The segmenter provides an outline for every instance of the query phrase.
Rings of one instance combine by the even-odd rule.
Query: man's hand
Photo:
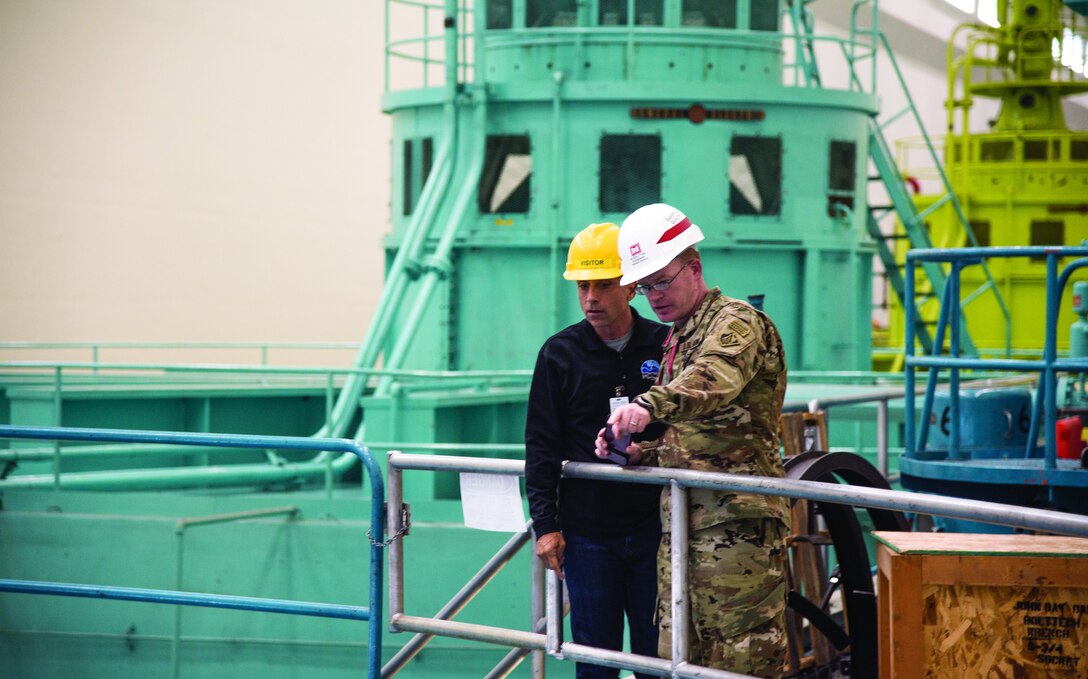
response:
[[[617,438],[627,434],[641,433],[652,420],[652,416],[646,408],[634,403],[629,403],[614,410],[606,423],[613,428],[614,433]]]
[[[565,547],[565,541],[560,532],[557,531],[544,534],[538,537],[535,544],[535,551],[537,556],[541,558],[547,568],[556,572],[561,579],[563,579],[563,573],[562,569]]]

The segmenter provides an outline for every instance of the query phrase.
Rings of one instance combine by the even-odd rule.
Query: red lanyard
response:
[[[673,379],[673,365],[679,342],[677,339],[677,343],[670,348],[666,358],[667,362],[669,379]],[[668,346],[675,330],[675,326],[670,328],[664,345]],[[659,374],[658,384],[662,384],[665,371],[661,371]]]

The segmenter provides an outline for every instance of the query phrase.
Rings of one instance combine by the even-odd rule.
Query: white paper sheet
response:
[[[524,532],[526,528],[526,520],[521,497],[518,476],[501,474],[460,473],[460,485],[465,526],[478,529],[505,532]]]

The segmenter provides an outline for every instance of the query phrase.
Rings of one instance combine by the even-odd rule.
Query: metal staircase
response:
[[[911,303],[915,308],[915,334],[926,353],[934,353],[932,327],[937,325],[940,298],[946,289],[947,275],[942,265],[934,262],[923,262],[924,279],[920,284],[913,300],[905,299],[904,265],[897,256],[893,242],[905,238],[913,248],[980,246],[978,241],[955,194],[941,161],[922,123],[899,67],[884,35],[878,31],[876,2],[854,4],[851,16],[850,40],[842,46],[850,71],[851,89],[865,91],[857,68],[867,63],[871,70],[869,83],[876,83],[876,59],[881,50],[887,56],[896,76],[895,80],[907,104],[894,113],[869,120],[869,156],[876,173],[870,179],[881,182],[889,198],[889,205],[869,205],[866,220],[868,230],[874,241],[888,281],[904,308]],[[911,197],[883,132],[892,123],[904,117],[913,122],[938,173],[943,193],[931,204],[920,211]],[[818,67],[814,59],[812,14],[806,7],[813,0],[787,0],[795,31],[801,43],[796,50],[800,70],[809,86],[820,87]],[[984,273],[984,282],[961,301],[961,309],[988,293],[992,295],[1006,322],[1006,357],[1011,352],[1011,317],[994,279],[984,260],[979,265]],[[959,228],[953,242],[933,243],[925,220],[940,209],[953,209]],[[963,355],[978,355],[962,317],[960,339]],[[859,26],[858,10],[867,5],[872,7],[872,26]],[[882,228],[882,222],[894,215],[902,228],[902,236],[897,235],[894,227]]]

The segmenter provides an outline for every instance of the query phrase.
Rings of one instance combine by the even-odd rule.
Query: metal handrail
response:
[[[475,22],[475,10],[464,4],[457,6],[456,0],[429,2],[421,0],[386,0],[384,13],[385,21],[384,91],[389,93],[391,82],[391,63],[397,59],[421,65],[422,87],[431,87],[429,70],[433,66],[447,66],[451,56],[449,50],[432,57],[431,52],[432,45],[447,41],[444,30],[433,34],[429,32],[430,23],[428,14],[440,13],[444,22],[452,20],[455,30],[459,30],[457,24],[467,24],[470,15]],[[423,27],[423,35],[393,40],[391,36],[390,8],[395,5],[422,10],[423,19],[420,23]],[[473,67],[473,61],[469,59],[467,32],[462,32],[462,42],[455,48],[458,53],[454,70],[459,71],[461,79],[467,81],[468,70]],[[419,53],[409,51],[414,46]]]
[[[165,363],[158,364],[125,362],[113,363],[33,360],[29,361],[0,361],[0,369],[18,369],[51,368],[91,370],[96,368],[103,370],[228,373],[323,375],[329,373],[340,375],[364,375],[382,377],[433,379],[464,378],[510,378],[531,377],[533,371],[525,369],[462,371],[413,369],[317,367],[295,366],[258,366],[235,364],[187,364]]]
[[[339,451],[356,456],[366,468],[371,486],[369,601],[366,607],[202,593],[66,583],[0,579],[0,592],[8,592],[135,601],[154,603],[236,609],[285,614],[363,620],[368,622],[368,676],[372,679],[380,677],[381,660],[383,559],[385,516],[385,487],[381,471],[367,447],[349,439],[190,433],[73,428],[31,427],[0,425],[0,438],[127,443],[175,444],[256,449],[284,449],[320,451]]]
[[[63,425],[63,388],[76,384],[83,371],[93,371],[94,385],[102,385],[103,371],[228,375],[262,377],[261,386],[268,386],[268,376],[295,377],[324,376],[325,408],[325,431],[332,427],[338,416],[335,404],[345,402],[344,392],[352,381],[361,384],[372,377],[395,381],[402,395],[417,391],[455,388],[482,391],[501,388],[526,388],[532,372],[528,370],[451,371],[377,368],[328,368],[228,365],[199,365],[33,361],[0,362],[0,370],[49,370],[53,393],[54,426]],[[70,488],[77,484],[98,489],[124,488],[137,481],[145,487],[177,487],[199,476],[202,484],[231,485],[247,481],[265,481],[297,477],[314,478],[324,474],[327,492],[331,492],[332,475],[344,472],[353,463],[350,453],[333,460],[326,448],[311,460],[287,465],[233,465],[228,468],[209,468],[196,471],[158,468],[150,471],[117,473],[105,471],[69,473],[65,478]],[[69,458],[69,451],[55,444],[48,449],[0,451],[0,459],[54,459],[51,485],[61,486],[61,460]],[[135,450],[119,447],[77,446],[70,457],[105,457],[132,454]],[[0,481],[0,487],[37,487],[50,484],[50,477],[36,476]],[[141,454],[167,454],[171,451],[144,445],[138,449]],[[126,382],[126,386],[147,386],[147,382]],[[244,382],[223,382],[227,386],[253,384]],[[337,379],[348,375],[350,380]],[[363,438],[360,431],[355,438]]]
[[[320,374],[385,376],[401,378],[401,394],[453,385],[484,388],[526,385],[532,374],[529,370],[451,371],[342,368],[270,367],[214,365],[200,365],[98,364],[101,369],[140,370],[189,373],[299,375]],[[889,465],[888,402],[904,398],[902,388],[899,384],[861,393],[808,400],[786,401],[782,412],[814,412],[840,406],[876,403],[878,408],[877,437],[877,469],[888,479]],[[516,455],[525,449],[522,443],[479,444],[475,443],[418,443],[395,441],[369,442],[369,448],[377,450],[464,452],[469,451]],[[131,448],[108,446],[79,446],[59,451],[61,459],[101,458],[131,455]],[[0,462],[12,460],[50,460],[58,453],[53,446],[0,450]],[[1001,377],[974,380],[963,387],[1010,386],[1035,381],[1034,377]],[[0,368],[88,368],[94,364],[43,362],[0,363]],[[901,376],[867,371],[842,371],[829,375],[842,379],[872,378],[894,380],[901,384]],[[140,454],[167,455],[184,449],[178,446],[143,446]],[[991,367],[1006,371],[1024,365],[995,360]],[[791,377],[827,377],[829,373],[799,372],[791,373]],[[923,394],[924,388],[918,387],[916,394]],[[66,383],[70,384],[73,377],[66,377]]]
[[[441,42],[444,37],[441,32],[429,33],[427,19],[423,20],[419,36],[392,38],[390,22],[391,8],[397,6],[417,8],[424,13],[441,12],[447,17],[455,13],[461,39],[459,71],[464,85],[473,85],[481,72],[480,64],[485,55],[483,39],[490,45],[513,40],[520,45],[553,45],[569,43],[583,46],[587,39],[632,43],[638,40],[680,40],[687,44],[694,39],[720,44],[741,40],[753,47],[763,44],[772,49],[782,50],[781,43],[785,40],[793,40],[794,62],[784,64],[784,70],[797,72],[812,63],[802,52],[818,42],[830,42],[842,44],[844,52],[856,55],[864,53],[876,56],[875,28],[865,31],[855,29],[853,37],[811,34],[799,22],[807,9],[792,5],[782,8],[779,31],[731,28],[706,28],[674,25],[646,26],[634,24],[614,26],[591,25],[587,26],[555,26],[482,30],[475,22],[481,22],[479,11],[462,5],[451,10],[448,4],[418,0],[386,0],[385,19],[385,92],[391,92],[391,63],[400,60],[420,65],[423,88],[439,86],[430,84],[428,72],[430,68],[446,65],[446,57],[440,54],[431,55],[429,46]],[[868,88],[852,81],[847,89],[864,92],[876,89],[875,57],[872,76]],[[795,86],[820,88],[821,83],[797,76]],[[474,24],[472,31],[460,31],[460,24],[467,24],[470,15]],[[470,50],[466,41],[470,36],[474,40]],[[794,24],[791,34],[787,25],[792,20]],[[468,72],[470,68],[475,72],[470,79]],[[414,45],[418,51],[408,51]]]
[[[529,543],[530,523],[521,533],[515,533],[469,581],[459,591],[439,612],[434,617],[441,620],[449,620],[456,616],[525,545]],[[419,633],[407,642],[382,668],[382,677],[392,677],[409,662],[435,637],[431,634]]]
[[[686,516],[686,492],[691,488],[753,493],[961,519],[1083,537],[1088,537],[1088,516],[967,499],[831,483],[700,471],[643,467],[621,468],[611,465],[567,461],[562,467],[562,477],[670,486],[673,516],[671,545],[673,569],[687,563]],[[628,669],[662,676],[737,679],[743,675],[700,667],[683,661],[661,659],[601,649],[562,641],[562,621],[558,605],[562,584],[554,572],[548,572],[544,597],[546,602],[547,634],[405,614],[404,604],[404,546],[400,540],[389,549],[389,612],[391,629],[492,643],[537,652],[545,652],[562,660],[590,662],[609,667]],[[419,455],[391,452],[387,463],[390,504],[402,502],[401,473],[406,470],[416,470],[524,475],[524,461]],[[678,572],[672,581],[673,619],[684,620],[687,601],[684,580]],[[687,658],[686,625],[674,625],[673,630],[673,658]],[[389,512],[389,535],[403,529],[403,518],[398,512]],[[533,579],[534,598],[540,596],[538,582]]]
[[[1058,358],[1056,348],[1056,328],[1062,292],[1073,270],[1088,267],[1088,247],[1028,247],[959,248],[951,249],[913,250],[907,253],[906,281],[908,296],[913,294],[915,283],[915,266],[923,262],[951,263],[950,293],[942,302],[941,318],[952,330],[948,356],[940,356],[941,344],[935,342],[932,356],[914,356],[914,305],[906,306],[906,327],[905,392],[907,396],[904,429],[905,447],[908,455],[925,448],[925,435],[935,388],[935,376],[942,367],[950,370],[950,422],[949,455],[954,458],[959,450],[959,371],[967,369],[989,369],[1040,373],[1040,381],[1024,457],[1034,457],[1035,441],[1042,418],[1045,430],[1044,469],[1056,470],[1056,404],[1057,372],[1064,370],[1088,371],[1088,359]],[[961,357],[957,330],[962,313],[958,293],[958,282],[963,266],[980,262],[988,257],[1046,257],[1046,318],[1044,352],[1041,360],[978,359]],[[931,375],[926,388],[920,436],[916,436],[915,371],[919,368],[928,368]],[[1070,263],[1059,276],[1057,269],[1058,260],[1064,257],[1083,257]]]
[[[0,341],[0,351],[45,350],[91,350],[93,362],[98,363],[100,353],[104,350],[134,349],[165,350],[179,349],[195,351],[214,350],[248,350],[255,349],[260,351],[261,365],[267,365],[269,352],[273,350],[295,351],[312,350],[355,350],[358,345],[353,342],[289,342],[285,341],[259,342],[182,342],[132,341],[76,341],[54,342]]]

